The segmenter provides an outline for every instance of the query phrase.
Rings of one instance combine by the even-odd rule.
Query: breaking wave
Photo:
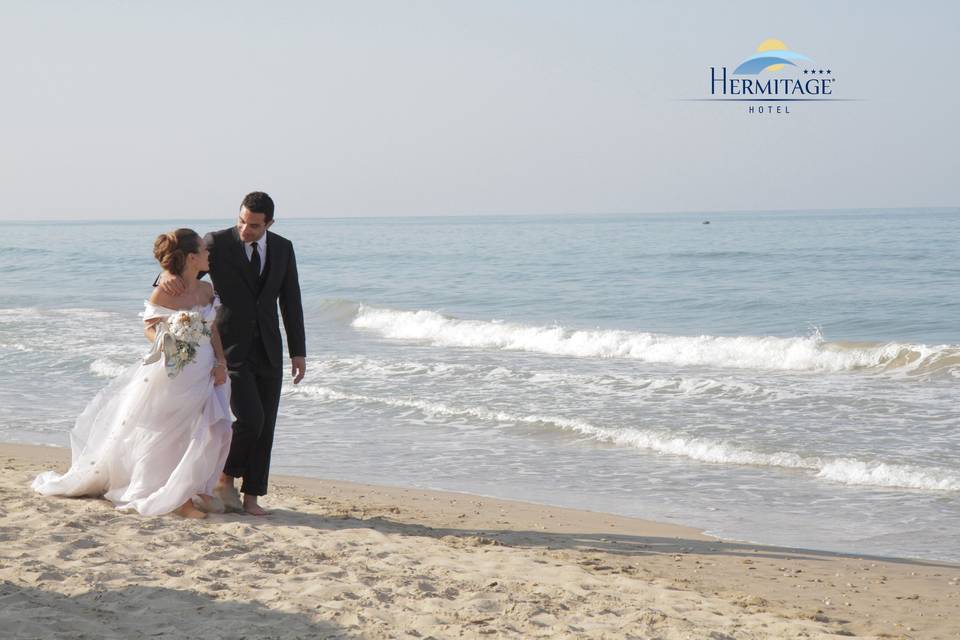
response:
[[[408,311],[379,308],[359,304],[350,325],[355,328],[371,331],[389,339],[419,341],[438,347],[454,347],[531,352],[562,356],[631,359],[652,363],[791,371],[832,372],[857,370],[890,371],[896,370],[912,373],[947,373],[955,377],[960,370],[960,345],[931,346],[900,343],[846,343],[825,341],[819,331],[804,337],[706,336],[678,336],[645,332],[603,329],[572,329],[559,326],[539,326],[505,322],[461,319],[426,310]]]

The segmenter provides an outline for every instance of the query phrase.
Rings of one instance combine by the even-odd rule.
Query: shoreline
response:
[[[579,514],[587,516],[586,522],[593,522],[600,519],[619,522],[623,532],[628,531],[637,535],[656,535],[664,537],[677,537],[760,548],[783,549],[814,554],[876,561],[929,563],[960,567],[960,563],[949,559],[874,554],[763,543],[744,539],[728,538],[705,529],[683,523],[652,520],[638,517],[547,503],[535,502],[461,491],[359,482],[350,480],[330,479],[282,473],[271,473],[271,483],[282,482],[289,488],[296,488],[302,491],[331,489],[335,492],[343,492],[344,497],[362,498],[369,493],[395,497],[402,501],[409,499],[422,502],[444,498],[456,502],[458,497],[464,504],[468,501],[484,501],[490,504],[514,505],[521,513],[538,508],[551,512],[566,513],[575,520]],[[7,455],[17,455],[16,448],[23,448],[26,455],[31,458],[33,451],[63,451],[62,461],[69,462],[69,448],[58,445],[0,441],[0,457]]]
[[[78,624],[94,624],[96,596],[106,594],[128,603],[146,595],[136,590],[149,577],[168,600],[205,607],[246,602],[262,616],[293,615],[292,622],[322,637],[413,637],[438,636],[621,637],[642,633],[671,637],[707,637],[711,632],[749,638],[848,635],[903,638],[954,638],[960,635],[960,564],[901,558],[885,558],[723,541],[692,528],[613,515],[457,493],[277,475],[265,503],[276,512],[266,519],[227,513],[198,522],[120,514],[106,500],[43,498],[29,490],[29,477],[46,468],[64,469],[70,461],[68,449],[40,445],[0,444],[0,537],[8,542],[0,555],[0,601],[74,609]],[[43,623],[23,606],[0,614],[0,625],[17,624],[17,611],[40,636]],[[157,558],[181,564],[172,571],[154,562]]]

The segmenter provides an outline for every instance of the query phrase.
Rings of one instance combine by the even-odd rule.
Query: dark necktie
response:
[[[258,280],[260,276],[261,266],[261,257],[259,253],[258,247],[258,243],[252,243],[252,254],[250,260],[251,265]]]

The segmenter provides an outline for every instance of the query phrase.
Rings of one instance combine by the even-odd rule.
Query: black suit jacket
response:
[[[214,287],[222,303],[216,321],[227,360],[231,368],[236,368],[247,359],[258,333],[273,366],[278,368],[282,366],[282,340],[279,327],[278,306],[282,315],[290,357],[306,356],[305,337],[302,304],[295,256],[292,243],[283,237],[268,231],[266,239],[266,263],[259,281],[246,255],[245,248],[235,227],[206,234],[205,240],[209,253],[210,274]]]

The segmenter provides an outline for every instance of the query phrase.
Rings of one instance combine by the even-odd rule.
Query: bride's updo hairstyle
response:
[[[159,235],[154,242],[154,255],[164,270],[176,275],[182,275],[188,254],[199,253],[201,238],[193,229],[182,228]]]

